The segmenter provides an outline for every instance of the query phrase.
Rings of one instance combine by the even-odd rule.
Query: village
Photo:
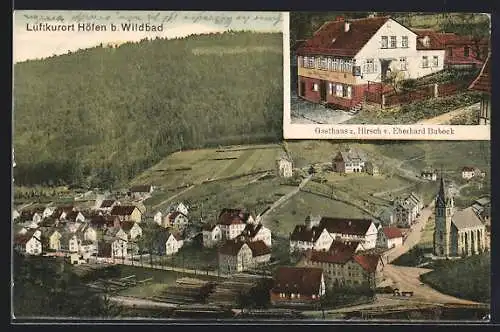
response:
[[[291,46],[291,114],[293,123],[314,124],[406,124],[411,123],[426,124],[467,124],[488,125],[490,120],[490,91],[484,83],[477,82],[489,76],[489,64],[490,42],[486,36],[468,35],[436,30],[440,20],[431,28],[421,24],[416,27],[405,24],[404,16],[400,19],[389,16],[371,15],[367,17],[350,19],[339,14],[335,20],[325,22],[313,33],[293,42]],[[474,91],[480,95],[473,96]]]
[[[461,192],[446,180],[450,175],[437,168],[425,167],[414,178],[430,187],[430,195],[414,191],[380,193],[393,198],[379,213],[357,217],[344,212],[324,213],[310,209],[304,219],[292,217],[288,235],[274,233],[277,211],[284,208],[294,194],[325,186],[331,178],[383,178],[387,167],[358,148],[346,148],[332,152],[329,163],[304,165],[298,168],[290,154],[280,152],[273,169],[257,176],[275,177],[284,181],[296,180],[296,189],[282,196],[259,213],[240,206],[225,206],[213,214],[191,213],[198,202],[181,200],[176,197],[160,209],[147,203],[161,190],[153,184],[141,184],[119,191],[87,191],[76,196],[71,204],[37,203],[16,206],[13,211],[14,235],[14,249],[21,254],[66,260],[77,269],[98,269],[117,265],[153,270],[174,271],[178,277],[173,285],[168,285],[165,290],[147,295],[148,307],[166,303],[184,312],[192,312],[184,306],[197,303],[207,310],[235,309],[240,307],[242,293],[259,287],[264,300],[277,310],[284,308],[312,312],[327,308],[337,308],[353,303],[327,303],[332,294],[346,292],[376,292],[377,296],[373,306],[401,305],[399,301],[410,298],[419,303],[448,303],[450,297],[458,304],[474,303],[444,295],[422,284],[418,274],[409,276],[390,264],[418,245],[426,224],[432,221],[435,226],[431,236],[432,251],[425,254],[428,260],[457,259],[489,251],[490,196],[479,197],[470,206],[459,209],[454,205],[454,196]],[[111,285],[119,290],[147,283],[151,279],[146,272],[144,280],[138,282],[133,274],[107,281],[99,280],[89,286],[103,290]],[[486,172],[474,166],[466,165],[452,177],[464,181],[462,187],[484,182]],[[130,301],[138,306],[139,300],[114,294],[116,301]],[[334,193],[316,193],[335,199]],[[360,204],[359,209],[370,210]]]

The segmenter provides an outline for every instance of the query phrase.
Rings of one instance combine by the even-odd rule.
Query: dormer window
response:
[[[425,47],[429,47],[430,45],[430,40],[429,36],[425,36],[422,40],[422,43]]]

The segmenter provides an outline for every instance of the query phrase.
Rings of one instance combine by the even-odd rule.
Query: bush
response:
[[[415,89],[417,85],[417,80],[413,79],[408,79],[401,82],[401,87],[403,91],[410,91]]]

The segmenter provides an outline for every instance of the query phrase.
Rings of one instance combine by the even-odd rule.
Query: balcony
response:
[[[347,84],[351,85],[356,83],[356,77],[350,72],[331,71],[311,68],[298,67],[298,75],[300,76],[317,79],[333,82]]]

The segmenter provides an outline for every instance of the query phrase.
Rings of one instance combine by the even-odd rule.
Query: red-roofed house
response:
[[[242,209],[232,209],[224,208],[219,215],[217,223],[221,230],[224,239],[230,240],[238,236],[245,228],[247,223],[253,223],[254,219],[250,213],[246,212]]]
[[[247,241],[243,238],[235,238],[237,239],[228,240],[219,248],[218,255],[218,259],[219,269],[225,273],[238,272],[244,271],[252,268],[258,265],[269,261],[271,252],[270,248],[262,241],[251,242]]]
[[[369,83],[378,85],[389,77],[393,71],[397,71],[402,78],[418,78],[442,70],[444,61],[444,50],[437,50],[431,49],[421,50],[417,48],[417,34],[413,31],[389,17],[371,17],[362,19],[346,20],[339,20],[325,23],[303,44],[297,50],[298,72],[298,96],[313,102],[333,105],[340,108],[351,109],[356,109],[362,102]]]
[[[403,245],[403,235],[400,229],[396,227],[382,227],[379,231],[377,241],[377,246],[381,248],[392,248]]]
[[[327,230],[334,240],[353,241],[359,241],[365,250],[368,250],[376,247],[376,243],[378,231],[372,220],[368,219],[363,219],[353,218],[349,219],[345,218],[340,218],[322,217],[319,226]]]
[[[356,245],[335,241],[330,250],[325,252],[321,251],[309,250],[299,263],[298,266],[321,267],[324,271],[326,284],[328,288],[349,285],[368,285],[375,288],[382,280],[383,261],[379,255],[372,255],[356,254]]]
[[[279,267],[274,277],[274,283],[272,288],[270,291],[270,300],[273,305],[281,305],[286,304],[290,305],[295,304],[299,305],[304,304],[319,304],[320,299],[326,292],[325,281],[323,273],[323,269],[311,267]]]
[[[134,221],[140,223],[141,221],[142,215],[140,211],[136,206],[130,205],[117,205],[112,208],[112,209],[110,213],[111,216],[115,216],[119,218],[121,222],[122,221]]]
[[[479,39],[468,36],[463,36],[452,33],[438,32],[428,29],[412,29],[418,35],[417,44],[417,50],[445,50],[444,65],[446,68],[453,67],[481,67],[489,51],[489,43],[487,39]]]
[[[189,220],[187,216],[182,213],[178,211],[174,211],[169,213],[166,217],[166,223],[167,227],[171,227],[170,226],[174,228],[178,231],[183,231],[187,226],[189,222]]]
[[[491,97],[490,58],[489,54],[478,76],[472,83],[469,87],[469,89],[482,93],[482,97],[481,102],[479,116],[479,125],[489,125],[490,123],[491,106],[490,101]]]

